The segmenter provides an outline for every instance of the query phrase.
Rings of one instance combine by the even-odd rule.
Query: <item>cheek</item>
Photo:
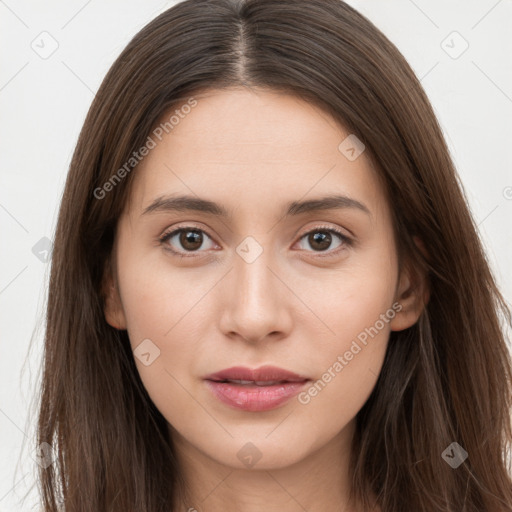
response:
[[[197,318],[197,310],[201,308],[201,299],[211,286],[208,279],[200,278],[199,274],[192,269],[182,269],[173,267],[165,257],[152,258],[143,254],[125,259],[123,266],[119,264],[119,275],[122,285],[121,290],[122,302],[127,321],[128,331],[133,345],[141,338],[154,337],[162,342],[173,339],[176,331],[182,329],[184,325],[190,334],[189,338],[194,339],[193,334],[195,324],[193,320]]]
[[[317,369],[317,381],[298,398],[313,419],[319,415],[325,416],[325,427],[330,424],[333,429],[354,417],[370,395],[376,382],[384,360],[390,331],[390,322],[395,316],[398,308],[394,300],[397,271],[391,252],[375,250],[362,255],[360,261],[330,275],[328,279],[322,280],[321,292],[308,295],[308,304],[323,322],[312,322],[309,334],[314,340],[315,350],[307,351],[311,367]],[[333,404],[338,404],[339,408],[332,409]],[[326,410],[335,413],[324,415]]]
[[[324,341],[324,353],[330,353],[334,346],[338,350],[348,350],[353,339],[378,322],[378,330],[383,332],[383,338],[387,338],[389,331],[389,319],[385,318],[385,325],[380,321],[381,315],[390,309],[394,301],[397,276],[397,266],[392,248],[384,239],[363,250],[354,251],[344,264],[337,269],[325,273],[318,279],[313,279],[309,276],[304,277],[301,285],[303,288],[299,293],[306,297],[308,305],[323,322],[316,326],[321,328],[322,335],[319,339]],[[311,287],[313,281],[317,281],[317,286]]]
[[[134,254],[132,258],[125,258],[118,266],[118,272],[121,285],[121,298],[127,322],[127,329],[136,365],[142,381],[152,400],[169,421],[173,411],[185,412],[191,407],[190,396],[184,390],[189,388],[188,382],[195,376],[198,357],[204,350],[203,345],[205,338],[199,319],[211,319],[206,309],[209,303],[207,295],[218,277],[206,278],[193,271],[173,268],[164,258],[154,261],[141,255]]]

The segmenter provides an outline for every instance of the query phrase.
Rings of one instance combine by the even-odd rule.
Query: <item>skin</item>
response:
[[[293,96],[269,91],[234,88],[194,96],[199,102],[137,166],[129,202],[119,220],[113,252],[114,269],[105,282],[110,293],[104,310],[108,324],[127,331],[133,348],[149,338],[161,353],[148,367],[135,357],[139,374],[152,400],[166,419],[188,486],[188,495],[180,498],[175,510],[197,509],[210,512],[309,511],[360,511],[359,504],[348,503],[349,482],[348,459],[357,414],[375,386],[384,358],[390,331],[406,329],[418,320],[426,296],[424,279],[405,269],[399,273],[390,207],[367,153],[350,162],[337,147],[349,133],[325,112]],[[269,363],[317,380],[346,352],[359,333],[372,326],[397,301],[402,308],[307,405],[294,398],[276,409],[263,412],[245,412],[219,402],[208,390],[202,378],[213,372],[239,365],[255,368]],[[215,201],[232,213],[230,220],[195,211],[141,213],[155,198],[169,194],[187,194]],[[307,212],[295,217],[283,217],[285,203],[340,193],[364,203],[371,214],[352,208]],[[160,244],[159,236],[178,227],[202,229],[204,237],[187,253],[178,235]],[[336,228],[354,240],[349,246],[334,235],[324,252],[306,234],[313,230],[325,233],[325,228]],[[264,251],[249,264],[235,250],[250,235]],[[262,457],[250,468],[236,454],[250,441]],[[189,257],[173,256],[168,247]]]

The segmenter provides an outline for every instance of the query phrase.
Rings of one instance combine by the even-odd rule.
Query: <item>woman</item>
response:
[[[52,447],[59,457],[41,466],[40,480],[44,511],[219,511],[294,510],[492,512],[512,510],[512,490],[507,455],[511,438],[511,362],[500,320],[511,316],[491,273],[441,131],[427,97],[403,56],[370,21],[339,0],[231,0],[186,1],[172,7],[140,30],[110,69],[90,108],[70,166],[54,242],[37,444]]]

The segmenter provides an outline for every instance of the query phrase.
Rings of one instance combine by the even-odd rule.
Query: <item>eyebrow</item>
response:
[[[144,210],[142,215],[153,213],[194,211],[213,215],[224,218],[232,218],[232,214],[225,207],[212,201],[193,196],[185,195],[177,196],[161,196],[157,198],[148,206]],[[323,197],[302,201],[293,201],[285,205],[285,217],[296,216],[305,213],[327,210],[342,209],[355,209],[363,212],[372,217],[371,213],[367,206],[360,202],[347,196],[341,195],[329,195]]]

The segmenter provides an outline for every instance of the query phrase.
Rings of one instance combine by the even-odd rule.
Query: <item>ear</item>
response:
[[[120,296],[117,280],[114,276],[114,272],[110,264],[107,264],[107,269],[104,276],[103,283],[104,311],[105,318],[108,324],[119,330],[124,330],[127,328],[126,319]]]
[[[396,313],[395,317],[391,320],[390,325],[392,331],[400,331],[412,326],[416,323],[429,300],[430,296],[430,290],[427,275],[409,262],[403,268],[400,275],[395,297],[395,301],[401,305],[401,309]],[[421,240],[415,237],[414,242],[427,260],[428,258],[426,250]]]

